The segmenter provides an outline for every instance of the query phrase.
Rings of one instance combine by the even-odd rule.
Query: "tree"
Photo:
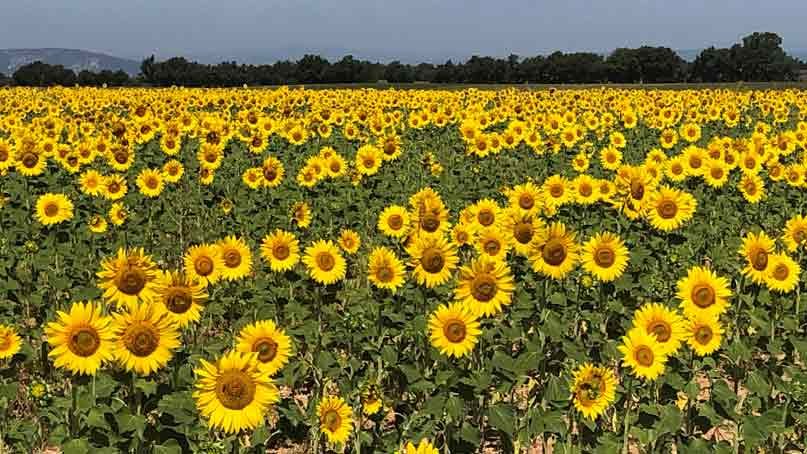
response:
[[[76,84],[76,75],[72,70],[68,69],[61,65],[52,65],[44,63],[40,61],[21,66],[15,71],[12,77],[16,85],[25,86],[47,86],[58,85],[67,86]]]
[[[691,67],[690,74],[691,80],[699,82],[733,82],[739,80],[738,66],[730,49],[710,47],[701,52],[695,59]]]

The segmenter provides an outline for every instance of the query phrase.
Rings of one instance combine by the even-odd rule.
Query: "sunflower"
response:
[[[482,199],[475,204],[472,209],[474,214],[474,221],[479,227],[484,228],[492,226],[495,224],[500,213],[500,208],[492,199]]]
[[[503,306],[510,304],[513,291],[515,287],[512,274],[507,264],[483,255],[476,259],[468,266],[462,267],[459,272],[459,281],[455,293],[456,300],[466,305],[478,317],[495,315],[502,311]]]
[[[209,296],[204,285],[190,278],[184,273],[180,271],[159,272],[155,289],[156,296],[155,301],[163,305],[168,318],[180,328],[184,327],[199,320],[206,300]]]
[[[410,224],[410,217],[408,212],[404,206],[393,205],[384,209],[379,216],[377,226],[380,231],[385,235],[395,238],[402,238],[408,233]]]
[[[687,175],[682,156],[676,156],[669,159],[665,164],[665,174],[668,179],[674,182],[680,182],[686,179]]]
[[[573,199],[573,194],[570,189],[570,184],[569,180],[559,175],[553,175],[545,180],[542,187],[542,192],[544,195],[544,200],[547,205],[555,207],[559,207]]]
[[[606,232],[594,235],[582,248],[581,259],[583,269],[593,275],[598,279],[604,282],[610,282],[620,277],[624,272],[628,264],[629,258],[629,252],[623,241],[616,235]]]
[[[646,330],[642,328],[632,328],[623,339],[623,344],[617,347],[623,356],[623,362],[630,367],[635,375],[650,380],[654,380],[662,374],[667,360],[667,355],[663,353],[664,349],[657,341],[654,334],[648,334]]]
[[[293,234],[277,228],[271,235],[267,235],[263,240],[261,246],[261,254],[264,260],[268,262],[270,269],[274,272],[281,272],[290,270],[299,262],[300,258],[299,242]]]
[[[230,235],[216,243],[218,247],[223,263],[221,270],[221,278],[228,280],[238,280],[247,276],[252,271],[252,254],[249,247],[243,239]]]
[[[309,227],[311,223],[312,219],[311,209],[307,202],[296,202],[291,208],[291,212],[292,220],[296,223],[299,228],[305,229]]]
[[[157,197],[161,194],[164,188],[164,184],[161,170],[147,169],[143,169],[138,176],[136,182],[140,191],[144,196],[152,198]]]
[[[792,291],[798,286],[801,269],[799,264],[785,253],[778,253],[770,256],[770,263],[765,280],[766,285],[772,290],[781,293],[787,293]]]
[[[291,340],[284,330],[277,327],[274,321],[266,320],[250,324],[241,329],[235,341],[237,351],[248,354],[254,352],[258,360],[259,369],[271,376],[276,374],[288,361],[291,350]]]
[[[764,198],[765,194],[765,187],[764,182],[760,176],[756,174],[750,174],[744,173],[739,183],[739,188],[742,195],[746,201],[752,204],[756,204]]]
[[[328,158],[325,163],[325,167],[327,174],[331,178],[337,178],[343,176],[347,173],[348,167],[345,159],[341,155],[337,154],[334,154]]]
[[[124,223],[128,215],[124,205],[118,202],[114,202],[111,206],[108,214],[111,222],[115,225],[119,226]]]
[[[317,412],[321,432],[325,434],[329,442],[335,444],[342,444],[346,443],[350,435],[353,423],[352,418],[352,410],[342,398],[337,396],[326,396],[317,406]]]
[[[82,193],[92,196],[100,195],[102,191],[102,183],[104,178],[97,170],[86,170],[79,178],[80,189]]]
[[[720,277],[710,269],[700,266],[689,269],[686,277],[679,280],[677,284],[677,297],[682,300],[681,306],[685,316],[693,316],[703,312],[708,312],[719,315],[726,311],[728,304],[727,298],[732,296],[728,281],[725,277]]]
[[[743,275],[750,278],[754,283],[759,284],[765,282],[768,272],[769,265],[771,262],[770,257],[774,253],[775,241],[763,231],[758,234],[750,232],[743,238],[742,246],[739,253],[745,257],[746,263],[742,271]]]
[[[342,256],[338,247],[331,241],[320,240],[306,248],[304,256],[302,260],[308,269],[310,275],[316,282],[327,285],[332,284],[344,279],[346,272],[346,261]]]
[[[684,191],[666,186],[662,186],[651,195],[647,207],[647,217],[653,227],[659,230],[668,232],[679,228],[693,217],[697,207],[697,201],[692,195]]]
[[[729,177],[729,170],[726,165],[722,160],[708,160],[704,166],[703,178],[708,185],[714,188],[719,188],[725,185]]]
[[[376,147],[372,145],[363,145],[356,151],[355,166],[356,168],[361,175],[368,176],[376,174],[380,168],[381,164],[383,160],[381,151]]]
[[[251,189],[257,189],[264,184],[264,178],[262,173],[262,169],[258,167],[253,167],[245,170],[242,176],[242,180],[245,185]]]
[[[111,318],[102,315],[101,305],[91,302],[79,302],[71,305],[69,312],[57,311],[58,321],[48,323],[44,330],[48,341],[52,348],[48,354],[54,361],[55,368],[65,368],[74,374],[95,375],[102,364],[113,359],[112,351],[114,340],[111,324]]]
[[[795,252],[799,247],[807,244],[807,218],[801,215],[793,215],[786,223],[783,235],[783,240],[789,252]]]
[[[474,229],[468,224],[462,222],[455,224],[451,231],[451,238],[454,244],[458,247],[471,243],[475,240],[475,236]]]
[[[279,393],[268,374],[260,369],[256,355],[232,351],[225,354],[214,363],[201,359],[199,368],[194,370],[197,378],[193,395],[200,414],[208,420],[208,426],[221,429],[229,434],[248,429],[254,429],[262,423],[268,408],[279,401]]]
[[[63,194],[46,193],[38,198],[36,204],[36,219],[42,224],[46,226],[54,225],[69,220],[73,218],[73,204],[68,197]]]
[[[574,197],[577,203],[584,205],[590,205],[598,201],[599,195],[595,188],[596,180],[585,174],[581,174],[573,180],[571,184]]]
[[[88,223],[88,226],[91,232],[96,233],[102,233],[106,232],[108,228],[108,224],[105,218],[101,215],[95,215],[92,216],[92,217]]]
[[[407,251],[410,256],[410,265],[414,268],[413,272],[415,279],[419,285],[424,285],[429,289],[445,283],[451,278],[452,271],[456,268],[458,260],[455,247],[442,236],[422,235],[411,239]]]
[[[574,373],[571,388],[573,403],[576,409],[582,413],[584,417],[594,420],[605,411],[608,406],[613,403],[616,397],[616,378],[612,370],[605,367],[595,366],[589,363],[583,363]]]
[[[601,164],[604,169],[613,171],[618,169],[622,164],[622,154],[619,150],[612,146],[608,146],[600,151],[600,158]]]
[[[14,167],[19,173],[26,177],[39,176],[46,170],[47,158],[41,153],[31,150],[19,149],[15,155],[15,160]]]
[[[175,183],[179,181],[184,173],[184,167],[179,160],[170,160],[164,164],[162,168],[163,178],[166,182],[171,183]]]
[[[138,301],[149,301],[155,297],[156,280],[158,269],[150,256],[144,253],[142,248],[129,249],[119,248],[115,256],[104,258],[101,263],[101,270],[96,274],[99,279],[98,287],[104,291],[104,299],[118,306],[134,306]]]
[[[13,327],[1,324],[0,325],[0,360],[10,358],[19,352],[21,348],[21,339]]]
[[[618,172],[616,183],[616,189],[619,197],[615,205],[624,212],[627,217],[632,220],[637,219],[642,215],[650,197],[655,188],[656,182],[651,174],[644,167],[624,166]]]
[[[694,316],[687,321],[687,342],[694,352],[699,356],[705,356],[714,352],[720,347],[723,331],[717,316],[714,314],[702,313]]]
[[[361,239],[358,233],[353,230],[349,229],[344,229],[340,232],[340,236],[338,241],[339,245],[346,253],[351,254],[355,254],[358,250],[361,244]]]
[[[516,186],[507,192],[507,196],[509,201],[509,205],[522,211],[529,215],[534,215],[538,213],[543,202],[541,196],[540,188],[531,182],[527,182]]]
[[[555,222],[546,229],[545,235],[535,241],[529,257],[533,270],[557,280],[561,279],[573,269],[579,258],[578,246],[575,242],[575,233],[567,229],[565,225],[559,222]]]
[[[385,247],[376,247],[370,254],[368,258],[368,278],[376,287],[390,290],[394,292],[403,285],[405,281],[406,271],[404,265],[398,258],[393,251]]]
[[[222,277],[223,268],[225,267],[224,261],[219,247],[211,244],[201,244],[189,248],[186,252],[183,258],[185,272],[188,277],[206,286],[217,283]]]
[[[644,304],[640,309],[635,312],[632,326],[644,329],[646,333],[654,335],[656,340],[659,344],[661,352],[668,355],[674,354],[679,348],[681,344],[687,337],[686,324],[684,320],[677,312],[657,303]]]
[[[533,217],[523,211],[517,209],[509,208],[505,213],[503,222],[501,228],[510,239],[510,243],[516,253],[525,257],[528,257],[533,247],[533,240],[545,236],[546,226],[540,218]]]
[[[269,156],[264,161],[261,168],[263,176],[263,180],[262,182],[264,187],[273,188],[281,184],[285,175],[285,170],[282,162],[273,156]]]
[[[441,354],[457,357],[468,355],[477,343],[477,338],[481,333],[480,325],[475,314],[463,303],[453,303],[449,305],[441,305],[431,315],[429,321],[430,336],[431,344],[439,350]]]
[[[426,235],[441,236],[447,232],[450,228],[450,224],[448,221],[448,212],[443,203],[439,198],[434,198],[426,197],[412,204],[410,233],[420,236]]]
[[[123,176],[116,174],[107,176],[102,180],[102,196],[111,200],[117,200],[123,197],[129,191],[126,182]]]
[[[113,314],[114,322],[113,332],[116,340],[113,349],[113,353],[118,362],[128,371],[133,371],[141,375],[148,375],[158,370],[166,365],[173,355],[173,350],[179,347],[180,343],[177,326],[167,314],[162,306],[152,303],[133,304],[121,312]]]
[[[435,448],[433,444],[426,439],[422,439],[418,445],[416,445],[411,441],[407,442],[400,454],[439,454],[439,450]]]

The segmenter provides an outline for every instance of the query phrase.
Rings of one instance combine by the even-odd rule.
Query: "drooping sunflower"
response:
[[[228,280],[238,280],[247,276],[252,270],[252,254],[250,249],[243,238],[237,238],[231,235],[217,242],[218,249],[222,259],[223,265],[221,268],[221,278]]]
[[[457,357],[468,355],[477,343],[477,339],[481,332],[480,325],[477,318],[465,304],[459,303],[453,303],[449,305],[441,305],[431,315],[429,321],[430,336],[431,344],[439,350],[441,354]]]
[[[2,324],[0,324],[0,360],[11,358],[21,350],[21,340],[15,329],[13,327]]]
[[[205,286],[218,282],[222,276],[222,270],[225,266],[220,249],[217,245],[211,244],[201,244],[189,248],[186,252],[183,258],[185,274],[190,278],[198,281]]]
[[[382,408],[383,404],[378,388],[374,385],[369,385],[362,392],[361,400],[362,404],[362,413],[369,416],[377,414]]]
[[[73,218],[73,204],[68,197],[63,194],[46,193],[38,198],[36,204],[36,219],[42,224],[48,226],[57,224],[69,220]]]
[[[118,362],[128,371],[133,371],[141,375],[148,375],[158,370],[166,365],[173,355],[173,350],[180,346],[178,327],[167,314],[164,308],[156,303],[135,303],[123,311],[113,314],[115,343],[113,353]]]
[[[384,209],[379,216],[377,227],[383,234],[395,238],[401,238],[408,234],[410,223],[410,217],[408,212],[404,206],[392,205]]]
[[[199,368],[194,370],[197,378],[193,395],[200,414],[208,420],[208,426],[221,429],[228,434],[234,433],[247,429],[254,429],[263,422],[267,409],[273,404],[279,401],[279,393],[268,373],[260,370],[256,356],[235,351],[230,351],[213,363],[201,359]]]
[[[536,240],[529,257],[533,270],[557,280],[561,279],[572,271],[579,258],[578,246],[575,242],[575,233],[559,222],[555,222],[546,229],[544,236]]]
[[[418,285],[424,285],[429,289],[445,283],[451,278],[452,271],[456,268],[458,260],[455,246],[447,241],[444,237],[440,236],[428,235],[424,236],[417,236],[411,239],[407,251],[410,257],[410,266],[414,268],[412,272]]]
[[[770,255],[770,264],[765,279],[766,285],[772,290],[781,293],[787,293],[792,291],[798,286],[801,269],[799,264],[785,253],[779,253]]]
[[[317,412],[321,432],[325,434],[329,442],[333,444],[342,444],[346,443],[350,435],[353,423],[352,418],[352,410],[342,398],[338,396],[327,396],[317,405]]]
[[[291,350],[291,340],[284,330],[276,326],[275,321],[265,320],[250,324],[241,329],[235,341],[237,351],[245,353],[255,353],[258,360],[259,369],[271,376],[275,375],[288,361]]]
[[[725,277],[720,277],[713,271],[704,267],[697,266],[688,270],[686,277],[679,280],[677,284],[677,297],[682,300],[681,307],[685,316],[690,317],[705,311],[719,315],[725,312],[728,306],[727,298],[732,296],[728,281]]]
[[[706,356],[716,351],[720,346],[722,339],[723,329],[720,324],[718,317],[714,314],[705,313],[701,313],[690,318],[687,323],[687,342],[696,354],[700,356]]]
[[[300,261],[300,255],[299,242],[293,234],[277,228],[273,233],[265,237],[261,245],[261,254],[265,261],[268,262],[270,269],[274,272],[281,272],[290,270]]]
[[[149,169],[143,169],[138,176],[136,182],[140,191],[144,196],[152,198],[157,197],[161,194],[164,188],[164,183],[161,170]]]
[[[474,244],[474,246],[479,254],[498,261],[505,261],[511,245],[511,240],[506,232],[495,226],[484,228],[478,231]]]
[[[96,274],[99,279],[98,287],[104,291],[104,299],[118,306],[130,306],[135,304],[139,301],[150,301],[156,296],[155,289],[158,269],[150,255],[145,254],[142,248],[127,249],[119,248],[115,256],[104,258],[101,263],[101,270]]]
[[[344,279],[346,272],[346,262],[337,246],[332,241],[320,240],[305,249],[305,254],[302,260],[308,269],[310,275],[316,282],[327,285],[332,284]]]
[[[633,326],[643,329],[649,334],[653,334],[660,347],[660,351],[667,355],[672,355],[678,350],[681,344],[687,337],[686,324],[684,320],[677,312],[657,303],[652,303],[644,305],[634,313]]]
[[[111,318],[102,315],[101,305],[91,302],[79,302],[72,304],[68,312],[57,311],[58,321],[50,322],[45,328],[45,333],[48,341],[52,348],[48,356],[54,360],[55,367],[64,368],[75,374],[94,375],[103,364],[113,359],[112,351],[114,340],[111,324]]]
[[[309,227],[311,223],[312,219],[312,215],[310,205],[306,202],[296,202],[291,208],[291,214],[292,220],[296,223],[299,228],[305,229]]]
[[[767,276],[769,266],[771,262],[770,258],[774,251],[776,242],[763,231],[758,234],[750,232],[744,237],[739,253],[745,257],[746,263],[742,271],[745,276],[749,278],[755,283],[760,284],[764,282]]]
[[[376,247],[370,254],[368,258],[368,277],[371,283],[379,288],[391,290],[393,293],[404,284],[405,280],[406,272],[404,264],[400,261],[393,251],[385,247]]]
[[[608,232],[594,235],[582,248],[581,260],[583,268],[598,279],[604,282],[609,282],[618,278],[624,273],[629,261],[629,252],[622,239],[618,236]]]
[[[800,247],[807,245],[807,218],[801,215],[793,215],[786,223],[783,235],[783,240],[789,252],[795,252]]]
[[[606,410],[609,405],[613,403],[616,397],[616,378],[612,370],[601,366],[595,366],[589,363],[585,363],[580,365],[574,373],[571,388],[572,400],[576,409],[582,413],[584,417],[594,420]]]
[[[659,344],[653,334],[648,334],[644,328],[637,327],[629,330],[626,336],[623,336],[623,344],[617,347],[623,355],[623,362],[632,369],[634,374],[639,377],[649,380],[656,380],[663,372],[667,359],[667,355],[663,353],[664,349]]]
[[[462,267],[459,272],[459,281],[455,293],[456,300],[466,305],[478,317],[495,315],[501,312],[504,306],[510,304],[513,291],[515,287],[513,277],[509,267],[505,262],[496,260],[483,255],[476,259],[468,266]]]
[[[429,440],[425,439],[421,439],[420,443],[416,446],[412,441],[408,441],[403,450],[400,454],[439,454],[439,452]]]
[[[344,229],[340,232],[340,236],[338,241],[339,245],[346,253],[351,254],[355,254],[358,250],[361,245],[361,239],[358,233],[353,230],[349,229]]]
[[[159,273],[155,290],[156,296],[155,301],[163,305],[169,319],[182,328],[200,319],[205,302],[209,296],[203,284],[190,278],[184,273],[179,270]]]
[[[690,194],[681,190],[665,186],[662,186],[650,196],[647,212],[647,216],[652,226],[657,229],[664,231],[671,231],[677,229],[692,218],[697,208],[697,200]]]

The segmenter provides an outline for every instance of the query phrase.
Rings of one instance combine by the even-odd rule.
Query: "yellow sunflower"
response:
[[[678,350],[681,344],[687,337],[686,324],[684,320],[677,312],[657,303],[644,304],[640,309],[635,312],[632,326],[644,329],[646,333],[654,335],[660,347],[660,351],[667,355],[672,355]]]
[[[426,235],[428,236],[417,236],[411,239],[407,251],[410,257],[409,265],[414,268],[413,272],[416,282],[420,285],[425,285],[428,289],[446,283],[451,277],[452,272],[456,267],[458,260],[455,246],[441,236]]]
[[[474,204],[472,210],[474,217],[474,221],[480,228],[485,228],[493,226],[496,222],[501,209],[492,199],[483,199]]]
[[[801,246],[807,245],[807,218],[801,215],[795,215],[786,222],[783,236],[783,240],[789,252],[794,252]]]
[[[393,251],[385,247],[376,247],[370,254],[368,258],[368,278],[376,287],[391,290],[393,293],[405,283],[406,271],[404,265],[398,258]]]
[[[163,178],[166,182],[171,183],[175,183],[180,180],[184,173],[184,167],[179,160],[170,160],[163,165],[162,170]]]
[[[115,175],[105,176],[102,182],[102,196],[111,200],[117,200],[123,197],[128,191],[128,187],[126,181],[123,176],[116,174]]]
[[[264,260],[268,262],[270,269],[274,272],[281,272],[290,270],[300,261],[300,255],[299,242],[293,234],[277,228],[274,233],[265,237],[262,242],[261,247],[261,254]]]
[[[217,244],[223,264],[221,268],[221,278],[228,280],[238,280],[247,276],[252,271],[252,254],[249,247],[246,243],[243,238],[237,238],[231,235],[218,242]]]
[[[589,363],[583,363],[574,373],[571,388],[572,400],[576,409],[582,413],[584,417],[594,420],[606,410],[609,405],[613,403],[616,397],[616,378],[612,370],[605,367],[595,366]]]
[[[155,288],[156,296],[155,300],[164,306],[168,318],[182,328],[200,319],[205,302],[209,296],[204,285],[197,280],[190,279],[186,274],[180,271],[170,271],[168,272],[161,272],[158,276]]]
[[[711,270],[704,267],[697,266],[688,270],[686,277],[679,280],[677,284],[677,297],[682,300],[681,307],[685,316],[690,317],[705,311],[719,315],[725,312],[728,306],[727,298],[732,296],[728,280],[719,276]]]
[[[716,351],[720,346],[722,339],[723,329],[720,324],[718,317],[714,314],[702,313],[694,316],[687,321],[687,342],[694,352],[700,356],[706,356]]]
[[[439,454],[439,450],[435,448],[433,444],[426,439],[422,439],[418,445],[415,445],[412,441],[408,441],[400,454]]]
[[[561,279],[572,271],[579,258],[578,246],[575,242],[575,233],[567,229],[565,225],[559,222],[555,222],[546,229],[545,235],[535,241],[534,246],[529,257],[533,270],[557,280]]]
[[[380,168],[382,161],[382,153],[378,148],[372,145],[363,145],[356,151],[355,166],[361,176],[362,175],[368,176],[376,174]]]
[[[46,193],[38,198],[36,204],[36,219],[42,224],[48,226],[57,224],[69,220],[73,218],[73,204],[68,197],[63,194]]]
[[[111,205],[111,206],[108,214],[111,222],[115,225],[119,226],[123,224],[127,218],[128,214],[123,204],[116,202]]]
[[[533,240],[544,237],[546,233],[546,225],[540,218],[534,217],[521,210],[510,208],[505,213],[503,222],[501,227],[510,239],[510,244],[518,255],[528,257],[533,247]]]
[[[529,215],[534,215],[538,213],[543,202],[540,188],[530,181],[516,186],[507,192],[510,207],[519,209]]]
[[[353,230],[349,229],[344,229],[340,232],[340,236],[338,241],[339,245],[346,253],[351,254],[355,254],[358,250],[361,245],[361,239],[358,233]]]
[[[342,256],[337,246],[331,241],[320,240],[306,248],[304,256],[302,260],[308,269],[310,275],[316,282],[327,285],[332,284],[344,279],[346,272],[346,261]]]
[[[104,299],[118,306],[130,306],[135,304],[139,301],[151,301],[155,296],[156,281],[158,269],[150,256],[144,253],[142,248],[129,249],[119,248],[115,256],[104,258],[101,263],[101,270],[96,274],[99,279],[98,287],[104,291]]]
[[[756,174],[751,174],[745,173],[739,183],[739,189],[746,201],[752,204],[756,204],[764,198],[765,194],[765,187],[764,182],[760,176]]]
[[[403,206],[393,205],[384,209],[379,216],[377,227],[383,234],[395,238],[402,238],[408,234],[410,223],[410,217],[408,211]]]
[[[456,300],[466,305],[478,317],[495,315],[502,311],[503,306],[510,304],[515,285],[510,269],[505,262],[495,260],[483,255],[476,259],[468,266],[462,267],[459,272],[459,282],[455,292]]]
[[[102,191],[102,183],[104,178],[97,170],[86,170],[79,178],[80,189],[82,193],[92,196],[100,195]]]
[[[115,343],[113,353],[118,362],[128,371],[133,371],[142,375],[148,375],[158,370],[166,365],[173,355],[173,350],[179,347],[180,343],[178,328],[162,306],[152,303],[142,303],[129,306],[126,310],[113,314]]]
[[[634,374],[639,377],[649,380],[656,380],[663,372],[667,359],[667,355],[663,353],[664,349],[657,341],[654,335],[648,334],[646,330],[642,328],[632,328],[623,339],[623,344],[617,347],[623,356],[623,362],[632,369]]]
[[[96,233],[102,233],[106,232],[108,228],[108,224],[106,220],[103,216],[97,214],[92,216],[92,217],[88,223],[88,226],[91,232]]]
[[[544,181],[542,188],[542,192],[544,196],[544,202],[548,205],[554,207],[559,207],[573,199],[573,194],[570,188],[570,184],[569,180],[559,175],[552,175]]]
[[[474,246],[479,254],[483,255],[495,260],[500,261],[505,260],[510,249],[511,245],[511,240],[507,234],[496,226],[482,228],[477,234],[475,239]]]
[[[697,207],[697,200],[690,194],[684,191],[666,186],[662,186],[651,195],[648,203],[647,216],[652,226],[657,229],[664,231],[671,231],[680,227],[686,222],[692,218]]]
[[[787,293],[792,291],[798,286],[801,269],[799,264],[785,253],[779,253],[770,255],[770,264],[765,279],[766,285],[772,290],[781,293]]]
[[[750,278],[755,283],[760,284],[764,282],[767,276],[769,266],[771,262],[770,257],[774,253],[775,241],[763,231],[758,234],[750,232],[743,238],[742,246],[739,253],[745,257],[746,263],[742,271],[745,276]]]
[[[199,368],[194,370],[197,378],[193,395],[200,414],[208,420],[208,426],[220,429],[229,434],[248,429],[254,429],[262,423],[269,407],[279,401],[279,393],[268,373],[260,370],[256,355],[232,351],[225,354],[213,364],[201,359]]]
[[[583,269],[593,275],[598,279],[604,282],[609,282],[618,278],[624,273],[629,261],[629,252],[623,241],[617,235],[606,232],[594,235],[582,248],[581,260]]]
[[[161,194],[164,188],[164,182],[161,170],[149,169],[144,169],[139,174],[136,180],[139,190],[144,196],[152,198],[157,197]]]
[[[352,410],[342,398],[337,396],[326,396],[317,406],[317,412],[321,432],[326,435],[329,442],[333,444],[342,444],[346,443],[350,435],[353,423],[352,418]]]
[[[75,374],[94,375],[103,364],[113,359],[113,350],[114,338],[110,318],[102,315],[101,305],[91,302],[79,302],[72,304],[68,312],[57,311],[58,321],[48,323],[44,330],[48,343],[52,348],[48,354],[54,361],[55,368],[64,368]]]
[[[280,185],[285,175],[285,170],[281,161],[273,156],[269,156],[264,161],[261,168],[263,174],[263,178],[262,182],[264,187],[273,188]]]
[[[363,414],[370,416],[377,414],[383,408],[383,403],[378,391],[377,387],[373,385],[374,386],[368,386],[362,393],[361,399],[362,405],[362,410]]]
[[[0,360],[10,358],[20,351],[21,347],[21,340],[15,329],[13,327],[2,324],[0,324]]]
[[[297,202],[292,206],[291,211],[292,220],[296,223],[299,228],[305,229],[309,227],[311,223],[312,219],[312,215],[310,206],[305,202]]]
[[[277,327],[274,321],[268,320],[253,323],[242,328],[235,341],[237,351],[248,354],[254,352],[258,360],[258,365],[260,370],[272,376],[282,369],[287,362],[291,353],[291,339],[285,334],[284,330]]]
[[[186,252],[183,258],[184,266],[184,271],[189,278],[193,279],[206,286],[217,283],[221,278],[224,265],[224,261],[219,247],[211,244],[201,244],[189,248]]]
[[[441,305],[431,315],[429,321],[430,336],[431,344],[439,350],[441,354],[457,357],[468,355],[477,343],[477,339],[481,332],[480,325],[477,318],[465,304],[459,303],[453,303],[449,305]]]

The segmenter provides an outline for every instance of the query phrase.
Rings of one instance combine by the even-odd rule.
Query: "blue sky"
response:
[[[620,46],[665,45],[678,49],[697,49],[711,45],[727,46],[753,31],[775,31],[783,37],[787,49],[807,50],[807,0],[563,0],[559,1],[491,0],[320,1],[310,0],[27,0],[5,3],[0,20],[0,47],[63,47],[87,49],[136,58],[153,53],[162,56],[272,55],[302,51],[348,52],[367,57],[436,60],[449,56],[462,57],[474,54],[499,55],[514,53],[524,56],[558,50],[584,50],[607,51]]]

